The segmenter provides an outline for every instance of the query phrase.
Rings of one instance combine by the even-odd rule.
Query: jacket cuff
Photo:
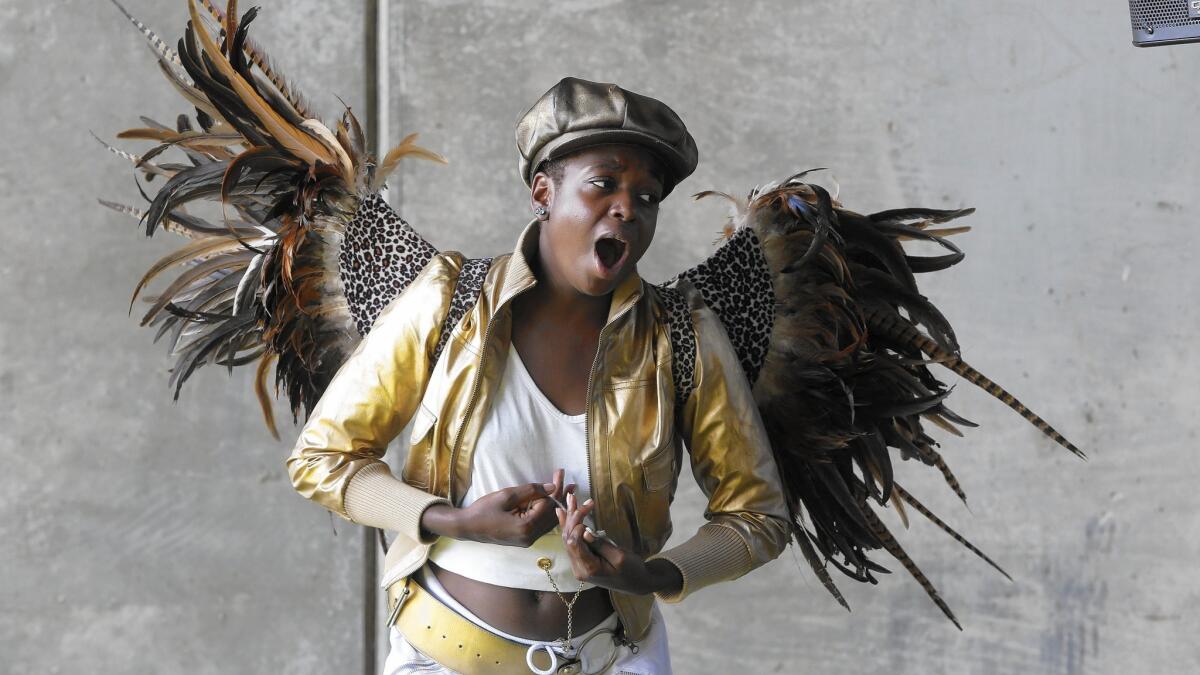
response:
[[[753,569],[753,560],[747,546],[739,535],[731,529],[715,523],[707,523],[699,528],[695,535],[677,547],[649,557],[648,559],[666,559],[678,568],[684,582],[676,594],[656,593],[656,597],[664,602],[675,603],[702,588],[715,583],[735,579]]]
[[[344,502],[346,513],[353,522],[400,533],[424,544],[433,543],[438,537],[425,537],[419,524],[424,511],[435,504],[450,504],[449,500],[417,489],[396,478],[385,463],[379,462],[369,465],[356,472],[345,489]]]

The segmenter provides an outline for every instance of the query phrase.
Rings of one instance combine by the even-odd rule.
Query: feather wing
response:
[[[264,50],[247,36],[259,9],[253,8],[238,17],[236,1],[224,9],[209,0],[188,1],[190,20],[176,51],[113,0],[150,46],[167,81],[194,111],[195,122],[181,114],[174,129],[143,116],[142,125],[117,134],[119,139],[151,141],[154,147],[136,154],[100,141],[107,150],[133,166],[147,182],[156,177],[166,179],[144,208],[102,199],[101,204],[142,221],[149,236],[161,228],[190,240],[155,263],[136,286],[134,299],[160,275],[177,275],[150,302],[141,322],[157,329],[157,339],[167,339],[175,361],[169,383],[177,396],[188,377],[203,365],[238,366],[256,364],[255,388],[269,431],[277,436],[266,383],[274,367],[275,393],[286,392],[294,417],[308,411],[383,307],[409,283],[436,251],[376,194],[375,187],[406,156],[445,161],[439,155],[416,145],[412,134],[386,156],[379,173],[357,119],[347,106],[335,132],[314,116],[296,89],[272,66]],[[221,219],[214,222],[199,215],[203,201],[220,205]],[[161,156],[172,149],[184,153],[187,163],[162,162]],[[371,254],[383,242],[387,256]],[[214,37],[207,22],[210,18],[220,35]]]
[[[960,437],[960,427],[976,426],[945,407],[950,390],[930,368],[946,367],[1005,403],[1045,434],[1080,457],[1084,454],[1061,434],[1000,387],[964,362],[951,323],[918,288],[915,275],[945,269],[963,260],[963,252],[945,237],[969,230],[964,227],[934,227],[973,213],[973,209],[949,210],[909,208],[862,215],[843,208],[824,189],[799,175],[754,191],[741,204],[725,193],[707,192],[695,196],[722,196],[735,203],[725,243],[705,261],[675,277],[692,284],[722,321],[743,365],[771,442],[793,519],[794,538],[820,580],[841,604],[846,604],[826,568],[831,565],[855,580],[875,583],[874,573],[884,570],[870,559],[881,548],[903,565],[956,627],[959,623],[931,582],[876,515],[876,508],[893,507],[907,523],[904,505],[912,508],[1003,574],[1004,570],[893,481],[893,454],[932,466],[962,500],[966,496],[924,426],[925,421]],[[913,240],[941,246],[947,253],[936,256],[910,256],[903,245]]]

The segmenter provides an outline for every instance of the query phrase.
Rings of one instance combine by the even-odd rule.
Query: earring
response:
[[[545,207],[541,205],[539,205],[532,211],[538,218],[542,218],[547,215],[547,211]]]

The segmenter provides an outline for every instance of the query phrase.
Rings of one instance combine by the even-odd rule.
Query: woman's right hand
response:
[[[421,522],[423,529],[439,536],[447,536],[457,539],[512,546],[527,547],[556,526],[555,502],[549,497],[562,500],[561,472],[555,472],[555,482],[542,484],[532,483],[501,489],[483,496],[461,509],[446,505],[435,505],[424,511]]]

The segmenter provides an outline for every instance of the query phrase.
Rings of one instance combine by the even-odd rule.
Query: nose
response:
[[[609,213],[612,218],[626,222],[630,222],[635,217],[636,211],[633,201],[634,197],[630,190],[618,190],[613,193],[610,204]]]

